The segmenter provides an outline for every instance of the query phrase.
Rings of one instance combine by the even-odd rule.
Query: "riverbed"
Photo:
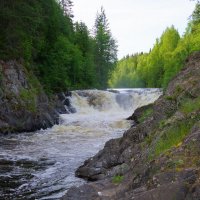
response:
[[[153,102],[163,93],[158,89],[115,89],[110,92],[106,91],[93,90],[77,91],[72,92],[70,99],[71,105],[76,111],[75,113],[65,114],[60,116],[60,123],[46,130],[42,130],[32,133],[26,133],[2,135],[0,137],[0,199],[20,200],[39,199],[58,199],[65,194],[70,187],[75,185],[78,186],[84,183],[84,180],[75,177],[74,173],[77,167],[81,165],[86,159],[92,156],[102,149],[106,141],[112,138],[121,137],[124,132],[133,124],[125,119],[132,114],[136,108]]]

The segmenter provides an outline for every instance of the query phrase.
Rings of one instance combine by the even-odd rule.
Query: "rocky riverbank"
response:
[[[65,200],[105,200],[109,199],[118,200],[123,199],[146,200],[181,200],[185,199],[190,200],[199,200],[200,196],[200,163],[199,159],[200,149],[200,53],[196,53],[189,57],[184,67],[180,72],[170,83],[164,94],[154,104],[135,111],[135,113],[132,117],[138,124],[125,132],[122,138],[117,139],[113,139],[107,142],[103,150],[93,157],[85,161],[85,163],[76,170],[76,176],[92,181],[96,181],[84,185],[80,187],[72,187],[62,199]]]
[[[52,126],[58,122],[60,113],[65,113],[66,111],[63,104],[64,99],[63,99],[62,95],[53,97],[49,99],[43,90],[42,87],[36,77],[24,67],[23,62],[18,62],[13,60],[5,62],[0,60],[0,133],[14,132],[33,131],[43,128],[44,129]]]

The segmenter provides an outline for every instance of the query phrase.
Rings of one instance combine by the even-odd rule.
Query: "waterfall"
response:
[[[136,108],[146,105],[153,102],[162,94],[162,90],[160,89],[109,89],[107,91],[95,90],[87,90],[73,91],[72,93],[72,97],[67,97],[70,98],[71,105],[76,109],[78,113],[82,113],[95,112],[97,111],[102,112],[122,112],[126,111],[127,113],[132,114]]]
[[[125,131],[131,126],[130,121],[124,120],[133,113],[136,108],[153,102],[163,93],[158,89],[114,89],[105,91],[91,90],[73,91],[71,97],[65,97],[66,107],[69,113],[60,116],[60,124],[46,130],[41,130],[34,133],[28,133],[0,135],[0,195],[2,199],[12,199],[19,200],[24,199],[28,200],[35,199],[51,199],[55,200],[60,198],[71,186],[78,186],[84,183],[84,181],[74,176],[74,171],[88,158],[92,156],[102,149],[106,141],[113,138],[121,137]]]

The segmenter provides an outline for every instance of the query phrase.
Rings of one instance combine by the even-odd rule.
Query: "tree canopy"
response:
[[[184,65],[186,59],[192,52],[200,50],[200,3],[197,2],[195,9],[188,24],[185,34],[181,38],[174,26],[168,27],[163,33],[159,39],[157,39],[153,47],[149,53],[137,53],[133,55],[127,56],[118,62],[117,66],[113,72],[109,81],[110,88],[111,87],[153,87],[166,88],[169,82],[180,70]]]
[[[23,60],[27,69],[34,73],[40,81],[47,92],[52,93],[66,90],[94,88],[107,88],[109,82],[109,87],[166,87],[169,82],[177,73],[181,68],[187,56],[193,52],[200,50],[200,4],[198,0],[195,9],[192,14],[184,35],[180,36],[178,32],[174,26],[168,27],[156,41],[151,50],[147,53],[137,53],[133,55],[129,55],[117,62],[117,41],[113,38],[103,6],[97,14],[94,25],[94,31],[92,35],[84,22],[73,22],[73,4],[72,0],[16,0],[8,0],[6,1],[0,1],[0,30],[0,59],[4,60],[17,59]]]
[[[103,88],[107,87],[108,75],[115,65],[116,61],[116,53],[117,49],[111,35],[104,10],[102,9],[95,22],[95,29],[96,31],[94,35],[91,35],[86,25],[82,22],[73,22],[73,10],[72,12],[73,2],[70,0],[22,0],[8,0],[6,1],[0,1],[0,30],[0,58],[4,60],[17,59],[23,60],[28,70],[32,71],[38,78],[47,92],[52,93],[62,91],[69,89]]]

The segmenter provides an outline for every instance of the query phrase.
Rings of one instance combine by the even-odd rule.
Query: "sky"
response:
[[[187,25],[188,20],[194,9],[195,5],[195,1],[185,0],[73,0],[74,5],[73,8],[74,17],[74,21],[83,21],[91,31],[94,26],[94,24],[97,12],[100,11],[101,6],[104,7],[111,31],[113,38],[117,39],[118,49],[118,57],[119,59],[129,54],[133,54],[137,52],[148,52],[153,46],[157,38],[159,38],[166,28],[174,25],[181,35],[183,34]]]

